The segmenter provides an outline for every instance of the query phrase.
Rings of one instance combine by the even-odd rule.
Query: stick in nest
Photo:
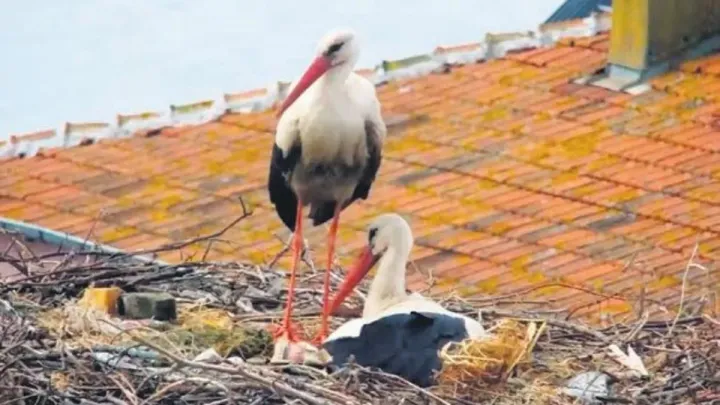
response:
[[[266,266],[268,269],[272,269],[277,263],[291,248],[294,235],[290,233],[290,236],[287,241],[283,241],[279,236],[275,235],[275,237],[283,243],[283,247],[273,258]],[[308,242],[306,238],[303,238],[303,248],[300,257],[303,262],[313,271],[311,272],[316,272],[316,268],[312,259],[311,250]]]
[[[677,312],[669,329],[667,333],[668,338],[671,336],[678,321],[681,317],[683,312],[686,297],[687,281],[688,275],[691,268],[696,268],[707,271],[704,267],[694,262],[699,247],[699,243],[696,243],[694,247],[691,255],[685,268],[682,279],[681,289],[681,293],[679,305]]]
[[[557,319],[546,319],[534,317],[524,317],[510,312],[492,309],[482,309],[482,314],[486,315],[503,317],[508,318],[515,318],[519,320],[536,322],[540,321],[544,322],[548,325],[560,328],[592,337],[605,344],[609,344],[613,341],[607,336],[601,332],[581,325]]]

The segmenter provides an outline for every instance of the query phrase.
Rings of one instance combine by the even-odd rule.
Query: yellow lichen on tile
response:
[[[220,137],[218,132],[216,131],[210,130],[212,131],[206,131],[205,136],[209,142],[214,142],[218,141]]]
[[[510,262],[510,266],[511,272],[515,277],[522,278],[529,276],[529,271],[526,266],[530,261],[530,255],[525,255],[520,257],[519,257]]]
[[[475,287],[482,292],[489,295],[497,292],[499,284],[499,276],[495,275],[488,278],[488,279],[475,283]]]
[[[221,162],[217,161],[211,161],[206,163],[205,164],[205,170],[207,173],[216,175],[221,174],[225,171],[224,168],[225,164]]]
[[[470,218],[465,212],[459,211],[450,211],[446,212],[434,213],[431,216],[436,224],[447,224],[456,225],[464,223]]]
[[[510,113],[507,108],[498,106],[491,108],[485,112],[481,113],[480,118],[482,122],[487,122],[501,120],[509,117]]]
[[[554,186],[559,186],[570,182],[575,180],[579,178],[579,174],[574,171],[563,171],[551,177],[550,183]]]
[[[487,190],[492,189],[498,186],[498,182],[488,179],[484,179],[480,178],[482,179],[477,179],[473,184],[473,188],[479,190]],[[492,170],[488,170],[488,174],[492,172]],[[488,175],[488,177],[492,177],[490,176]]]
[[[142,194],[147,194],[149,195],[154,194],[158,194],[165,191],[169,188],[169,183],[168,179],[163,176],[156,176],[151,178],[147,185],[142,189]]]
[[[573,189],[569,191],[569,194],[576,197],[584,197],[589,195],[595,192],[597,188],[596,184],[591,183]]]
[[[610,167],[620,162],[621,159],[618,157],[610,155],[604,155],[600,158],[587,163],[585,167],[587,171],[592,172],[602,169]]]
[[[691,190],[686,193],[688,197],[699,200],[712,200],[717,197],[717,191],[710,188],[699,188],[697,189]]]
[[[533,285],[535,285],[547,282],[547,277],[542,272],[536,271],[532,271],[534,272],[530,272],[526,278],[525,277],[526,281]]]
[[[252,148],[245,147],[241,149],[233,149],[230,155],[227,160],[229,162],[255,162],[259,160],[259,158],[263,156],[258,148]]]
[[[137,228],[132,227],[128,226],[119,226],[121,227],[112,228],[106,231],[102,232],[99,238],[104,241],[113,240],[117,240],[125,238],[133,235],[138,232]]]
[[[501,76],[497,81],[500,84],[506,86],[512,86],[526,82],[526,81],[538,76],[538,71],[527,67],[522,69],[519,73],[515,72],[511,74]]]
[[[249,249],[240,252],[240,254],[246,258],[253,263],[265,263],[275,255],[263,250]]]
[[[466,255],[456,255],[453,259],[454,262],[458,267],[468,265],[476,261],[477,260],[475,257]]]
[[[499,221],[490,225],[486,228],[488,232],[494,235],[500,235],[504,234],[507,230],[511,228],[510,224],[503,222]]]
[[[671,245],[675,241],[694,234],[697,232],[690,228],[676,228],[662,234],[659,239],[659,242],[664,245]]]
[[[459,201],[463,206],[470,210],[471,213],[477,214],[486,212],[493,208],[492,206],[480,200],[473,198],[460,198]]]
[[[628,312],[632,310],[632,305],[625,301],[616,301],[608,303],[602,303],[600,312],[603,313],[610,314],[614,315]]]
[[[118,207],[127,208],[131,207],[137,203],[137,199],[131,196],[123,195],[116,200],[116,204]]]
[[[437,146],[422,139],[418,134],[414,133],[415,134],[406,134],[401,137],[391,137],[386,140],[382,150],[385,152],[394,154],[412,151],[422,151],[431,149],[437,147]]]
[[[558,285],[554,285],[550,284],[552,285],[543,286],[536,289],[531,292],[529,296],[540,297],[544,297],[551,296],[565,289],[564,287]]]
[[[546,111],[542,111],[533,115],[533,118],[539,122],[542,122],[547,121],[553,118],[552,114]]]
[[[169,218],[169,214],[167,211],[160,209],[156,209],[151,212],[150,217],[151,221],[157,223],[157,222],[161,222]]]
[[[174,194],[170,194],[166,196],[161,199],[156,203],[156,207],[161,210],[167,210],[168,208],[181,202],[183,202],[183,198],[179,194],[175,193]]]
[[[610,202],[615,204],[622,203],[632,200],[642,195],[639,189],[630,189],[613,195],[608,198]]]
[[[536,163],[552,155],[553,150],[557,144],[551,141],[541,141],[539,142],[529,142],[521,144],[511,150],[511,154],[515,156],[530,162]]]
[[[446,276],[436,279],[435,285],[439,288],[446,288],[450,287],[451,288],[456,286],[459,282],[459,280],[455,277],[447,276]]]
[[[664,275],[659,278],[649,283],[648,286],[651,289],[660,289],[658,290],[675,287],[681,284],[680,280],[676,277],[671,275]]]
[[[23,218],[24,216],[24,212],[26,211],[25,207],[18,207],[7,210],[2,215],[10,218]]]
[[[411,194],[426,194],[430,192],[426,187],[418,185],[414,183],[410,183],[405,185],[405,189]]]
[[[699,244],[698,245],[698,252],[700,255],[707,256],[711,253],[712,249],[711,245],[708,243],[701,243]]]
[[[601,137],[602,132],[598,131],[573,137],[560,143],[559,147],[557,150],[558,153],[571,158],[576,158],[586,156],[592,153],[595,149]]]

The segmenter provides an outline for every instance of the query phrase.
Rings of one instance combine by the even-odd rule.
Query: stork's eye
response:
[[[373,228],[369,230],[369,244],[372,245],[377,232],[377,228]]]
[[[344,44],[343,42],[339,42],[341,43],[336,43],[330,46],[327,51],[327,54],[330,55],[340,50],[341,48]]]

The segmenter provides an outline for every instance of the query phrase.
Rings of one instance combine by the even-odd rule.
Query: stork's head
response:
[[[394,254],[404,257],[408,256],[412,248],[414,240],[410,226],[399,214],[382,214],[371,222],[367,230],[368,243],[362,250],[354,266],[348,271],[347,275],[331,305],[331,314],[346,299],[357,285],[368,273],[373,266],[390,250],[394,250]]]
[[[391,247],[403,254],[408,254],[414,242],[411,228],[405,219],[399,215],[394,213],[390,213],[381,215],[375,218],[368,227],[368,244],[365,249],[378,259]]]
[[[322,38],[318,44],[316,58],[327,60],[330,67],[336,67],[345,64],[354,65],[357,61],[359,54],[359,49],[354,31],[347,29],[339,29],[328,33]]]
[[[291,93],[287,96],[278,112],[278,117],[288,108],[318,79],[329,71],[339,68],[343,66],[352,68],[355,64],[359,56],[359,48],[354,31],[347,29],[343,29],[333,31],[325,35],[318,44],[317,55],[298,82]]]

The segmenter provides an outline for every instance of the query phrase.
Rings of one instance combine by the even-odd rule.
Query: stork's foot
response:
[[[283,322],[282,324],[274,326],[271,332],[273,336],[274,344],[273,354],[270,360],[270,364],[301,364],[319,366],[325,366],[329,361],[329,354],[323,349],[314,344],[297,338],[302,333],[294,323],[288,322]]]
[[[275,342],[273,355],[269,363],[277,365],[288,364],[302,364],[311,366],[324,367],[330,363],[331,357],[327,351],[321,348],[318,348],[306,341],[291,342],[281,337],[280,339]]]
[[[279,325],[270,325],[270,332],[272,335],[274,341],[283,340],[290,342],[298,342],[298,329],[294,323],[288,321],[283,323]]]
[[[320,332],[315,336],[311,342],[314,346],[321,347],[328,335],[328,333],[327,328],[324,328],[326,330],[322,330],[323,328],[321,328]]]

